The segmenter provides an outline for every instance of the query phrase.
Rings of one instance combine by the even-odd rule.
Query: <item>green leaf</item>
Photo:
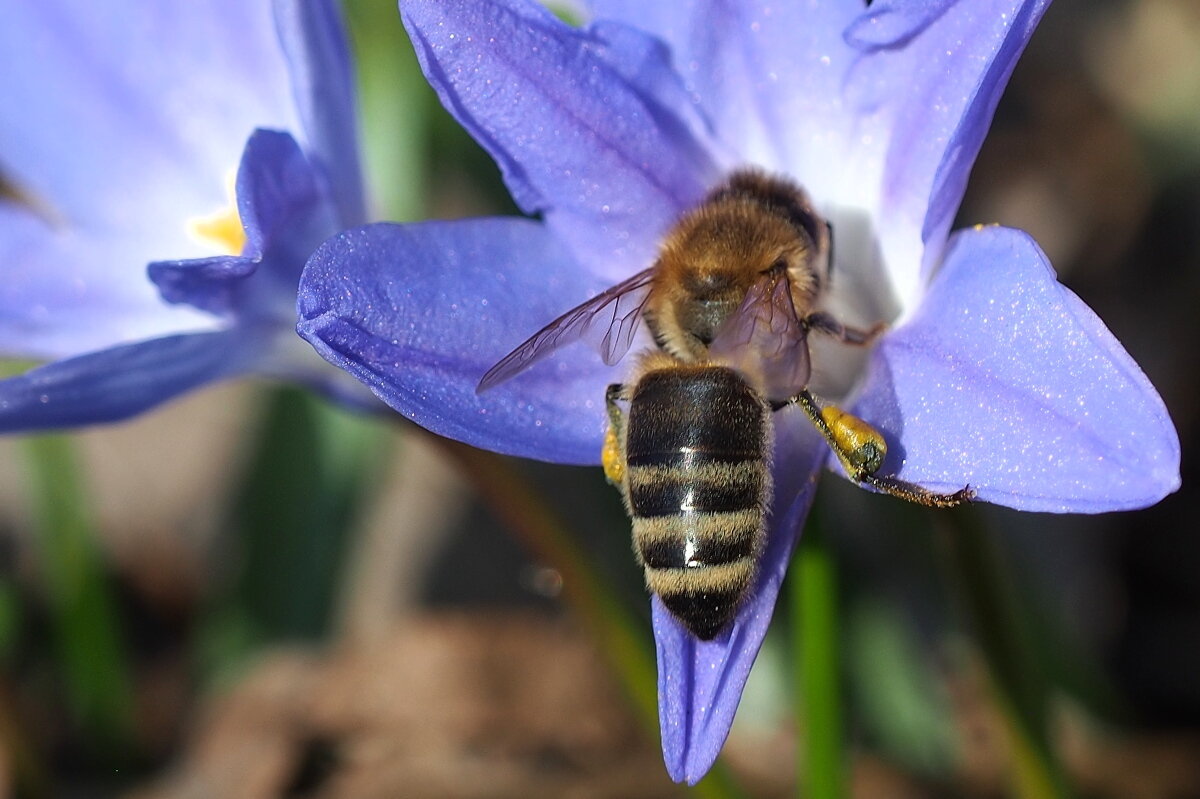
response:
[[[797,782],[798,795],[812,799],[843,799],[847,794],[847,766],[844,748],[836,561],[832,551],[826,543],[818,512],[810,513],[788,577],[792,613],[793,649],[796,654],[796,715],[801,727],[799,760],[803,774]]]
[[[96,541],[83,478],[77,464],[73,440],[65,435],[39,435],[24,439],[30,490],[34,500],[35,546],[49,601],[57,659],[70,709],[96,748],[116,754],[128,749],[133,743],[132,689],[126,650],[119,626],[113,595]]]
[[[854,682],[854,694],[861,705],[865,724],[887,751],[910,767],[926,774],[945,775],[951,772],[956,762],[955,732],[950,720],[952,713],[949,698],[932,673],[933,666],[914,637],[911,626],[892,608],[878,601],[863,600],[854,605],[849,624],[850,671]]]
[[[323,639],[331,629],[347,551],[363,499],[374,486],[388,455],[392,428],[383,420],[351,414],[297,388],[283,387],[268,391],[257,425],[249,439],[243,467],[236,474],[227,524],[226,592],[211,613],[209,628],[201,633],[201,655],[208,668],[222,671],[257,647],[270,642]]]

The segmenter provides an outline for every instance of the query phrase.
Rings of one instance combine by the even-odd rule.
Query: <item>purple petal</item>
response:
[[[270,10],[264,3],[218,0],[179,4],[119,0],[101,5],[80,0],[32,2],[4,2],[0,39],[0,94],[5,100],[0,119],[0,155],[6,175],[49,206],[67,224],[149,230],[161,221],[181,240],[184,217],[208,213],[223,203],[225,176],[236,164],[245,137],[255,126],[294,127],[294,114],[288,101],[287,77]]]
[[[907,43],[933,21],[960,0],[876,0],[867,11],[845,30],[844,37],[851,46],[864,49],[901,46]]]
[[[698,2],[648,4],[629,0],[593,0],[595,14],[639,25],[670,43],[675,66],[713,120],[720,137],[747,159],[790,174],[807,187],[820,207],[831,213],[838,208],[858,208],[876,219],[879,246],[900,300],[910,302],[919,292],[922,269],[937,263],[971,168],[1002,91],[1048,0],[879,0],[869,7],[857,2],[767,4]]]
[[[246,240],[245,255],[259,258],[285,247],[292,249],[296,279],[312,250],[337,229],[337,217],[328,204],[324,184],[314,172],[311,162],[289,133],[259,129],[255,131],[247,142],[239,170],[237,188],[239,215],[245,226]],[[305,227],[314,228],[304,236]]]
[[[337,6],[325,0],[276,0],[274,6],[276,21],[284,51],[287,57],[293,91],[313,159],[325,173],[332,187],[339,214],[339,227],[351,227],[367,222],[359,157],[354,77],[344,28]]]
[[[521,219],[480,219],[407,225],[379,224],[344,232],[322,246],[310,260],[301,279],[298,332],[326,359],[364,382],[383,401],[428,430],[486,449],[564,463],[597,463],[605,424],[604,390],[620,373],[604,365],[596,353],[581,346],[569,347],[508,382],[478,396],[474,391],[481,376],[512,348],[576,302],[606,287],[602,282],[581,275],[580,267],[541,224]]]
[[[19,207],[0,203],[0,261],[4,273],[0,285],[0,353],[12,356],[45,359],[68,356],[95,349],[186,330],[197,331],[213,327],[214,319],[190,308],[165,306],[144,273],[146,242],[117,233],[54,229],[48,222]]]
[[[950,240],[946,261],[913,318],[887,335],[876,352],[857,413],[882,430],[894,449],[882,470],[942,492],[971,484],[983,500],[1025,510],[1086,513],[1139,508],[1152,504],[1179,487],[1179,439],[1163,403],[1140,369],[1096,316],[1080,299],[1060,284],[1038,246],[1021,231],[994,227],[959,232]]]
[[[842,109],[841,92],[854,53],[842,41],[842,32],[864,10],[861,2],[783,3],[714,2],[703,0],[648,3],[637,0],[591,0],[596,18],[619,20],[661,37],[671,48],[672,59],[687,88],[709,114],[722,141],[738,152],[744,161],[790,172],[824,202],[838,196],[839,182],[845,179],[843,151],[849,140],[852,118]]]
[[[221,316],[231,316],[237,309],[239,292],[242,282],[254,274],[258,266],[257,259],[241,256],[214,256],[209,258],[151,262],[148,267],[149,279],[159,288],[163,300],[170,303],[185,304]]]
[[[249,138],[238,173],[237,188],[239,212],[247,236],[243,255],[150,263],[149,278],[160,288],[163,298],[172,303],[186,303],[217,314],[240,313],[244,315],[286,317],[289,321],[293,317],[297,283],[306,259],[321,241],[336,231],[335,214],[309,161],[289,133],[259,130]],[[260,275],[253,285],[247,281],[255,273]]]
[[[909,299],[917,293],[920,276],[941,259],[944,244],[965,189],[966,182],[1009,76],[1050,0],[977,0],[949,4],[942,0],[914,3],[880,0],[846,32],[848,40],[866,51],[861,61],[856,64],[845,89],[861,113],[873,119],[885,146],[880,200],[876,211],[882,248],[890,264],[902,298]]]
[[[135,415],[201,385],[245,371],[254,356],[258,340],[248,331],[237,328],[222,332],[172,336],[104,350],[49,364],[0,382],[0,432],[42,430],[116,421]]]
[[[668,612],[656,596],[653,601],[654,631],[658,654],[660,721],[665,764],[672,779],[695,784],[713,765],[728,734],[748,676],[766,633],[782,581],[814,494],[816,474],[828,455],[823,443],[798,410],[790,407],[775,414],[776,441],[773,473],[776,483],[768,543],[755,590],[742,607],[731,629],[709,643],[697,640]]]
[[[0,349],[9,354],[43,358],[63,357],[172,333],[212,329],[215,320],[191,308],[167,306],[145,276],[145,264],[158,257],[194,258],[212,254],[211,248],[188,238],[187,220],[214,212],[226,203],[226,181],[255,125],[296,126],[287,94],[287,74],[270,10],[265,4],[206,0],[172,8],[118,0],[117,5],[49,0],[41,3],[5,3],[0,36],[0,93],[6,100],[0,119],[0,156],[5,174],[33,197],[40,217],[7,203],[0,204],[0,261],[9,267],[0,286]]]
[[[706,143],[700,140],[695,115],[668,64],[664,50],[634,30],[614,25],[586,31],[569,28],[536,3],[525,0],[466,0],[454,3],[404,2],[401,10],[425,73],[446,106],[499,163],[513,197],[529,213],[541,213],[591,270],[613,279],[626,277],[652,260],[657,239],[681,211],[699,199],[717,172]]]

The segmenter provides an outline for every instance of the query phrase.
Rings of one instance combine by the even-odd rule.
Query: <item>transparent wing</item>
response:
[[[739,308],[725,321],[710,347],[711,359],[735,368],[752,380],[769,400],[787,399],[805,388],[811,375],[811,368],[807,338],[807,325],[799,316],[792,300],[790,280],[784,270],[773,270],[764,275],[751,287]]]
[[[476,391],[481,393],[511,378],[565,345],[583,340],[596,348],[606,364],[612,365],[621,359],[629,349],[639,326],[642,311],[648,297],[654,270],[649,268],[610,288],[557,318],[506,356],[488,371],[479,382]]]

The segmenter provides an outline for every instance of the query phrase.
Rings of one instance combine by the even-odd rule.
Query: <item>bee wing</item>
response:
[[[792,396],[806,387],[811,374],[811,366],[807,341],[807,326],[799,316],[792,300],[791,285],[785,271],[775,270],[763,275],[749,290],[741,305],[723,324],[710,347],[710,355],[714,360],[737,369],[759,384],[759,388],[768,399],[782,400]]]
[[[481,393],[513,377],[563,346],[581,340],[591,343],[600,353],[605,363],[611,365],[620,360],[629,349],[640,323],[642,310],[648,297],[654,270],[649,268],[610,288],[557,318],[502,359],[483,376],[475,392]]]

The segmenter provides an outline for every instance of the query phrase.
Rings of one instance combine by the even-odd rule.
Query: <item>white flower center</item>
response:
[[[844,324],[866,330],[880,322],[891,325],[901,318],[903,307],[896,294],[878,242],[870,215],[862,209],[850,207],[822,208],[833,229],[833,263],[828,287],[821,303],[822,308]],[[810,335],[809,339],[813,368],[810,386],[815,394],[831,401],[844,402],[852,399],[863,377],[871,347],[859,347],[832,340],[828,336]]]

